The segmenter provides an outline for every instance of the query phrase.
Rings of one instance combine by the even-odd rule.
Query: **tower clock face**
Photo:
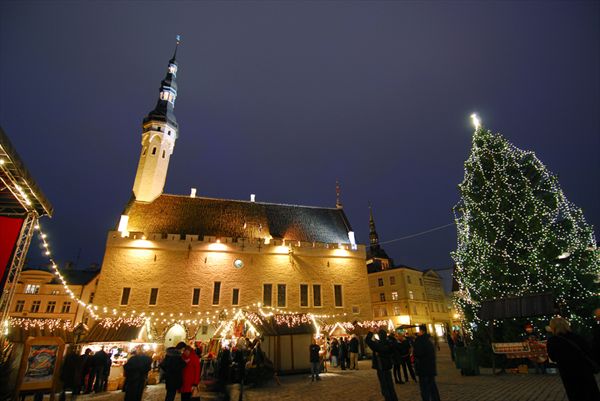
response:
[[[234,267],[238,269],[240,269],[244,266],[244,262],[240,259],[236,259],[233,263]]]

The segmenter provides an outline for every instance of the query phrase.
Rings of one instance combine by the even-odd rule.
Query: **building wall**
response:
[[[220,243],[210,236],[200,240],[195,236],[170,235],[164,240],[159,234],[143,240],[141,234],[131,233],[129,238],[122,238],[119,232],[110,231],[94,303],[100,308],[105,307],[128,313],[134,310],[138,313],[206,313],[250,305],[263,302],[263,284],[273,284],[273,306],[277,306],[277,284],[286,284],[286,305],[282,310],[323,314],[348,314],[340,319],[346,321],[372,319],[372,308],[367,296],[368,290],[364,246],[359,246],[357,250],[341,249],[336,245],[304,243],[283,244],[277,241],[259,245],[258,241],[240,240],[235,242],[227,238],[222,238]],[[309,307],[300,307],[300,284],[309,284]],[[322,307],[314,307],[312,289],[313,284],[321,284]],[[334,304],[334,285],[342,285],[342,306],[337,308]],[[213,305],[213,288],[216,281],[221,282],[219,305]],[[128,305],[120,305],[124,287],[131,288]],[[151,288],[159,288],[156,306],[149,305]],[[200,288],[200,305],[192,305],[193,288]],[[232,293],[234,288],[239,289],[239,305],[232,305]],[[244,265],[241,269],[234,266],[234,260],[241,260]]]
[[[373,307],[373,314],[375,319],[391,319],[395,325],[409,325],[421,324],[450,323],[451,318],[441,280],[438,276],[432,276],[417,270],[406,268],[393,268],[369,274],[369,283],[370,297]]]
[[[76,300],[71,298],[66,292],[62,284],[53,284],[54,275],[48,272],[39,270],[28,270],[21,273],[16,288],[15,293],[10,306],[10,317],[21,318],[30,318],[59,319],[71,321],[74,326],[83,321],[87,316],[85,316],[85,310]],[[96,278],[86,285],[68,285],[75,296],[87,302],[89,296],[94,290]],[[39,301],[39,310],[36,312],[31,311],[35,301]],[[55,303],[54,311],[48,311],[48,306],[51,301]],[[34,290],[32,286],[39,286],[36,293],[28,293],[28,291]],[[23,302],[23,310],[18,310],[16,306]],[[63,313],[63,307],[68,303],[68,307]]]

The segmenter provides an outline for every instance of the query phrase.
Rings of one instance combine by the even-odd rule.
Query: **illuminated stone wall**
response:
[[[129,232],[129,238],[121,238],[121,234],[115,231],[109,233],[106,250],[94,304],[100,307],[115,308],[118,313],[136,311],[157,316],[183,313],[183,318],[206,314],[263,302],[263,284],[273,284],[273,306],[277,308],[277,284],[286,284],[286,306],[281,310],[325,314],[348,314],[337,318],[342,321],[372,320],[372,313],[365,262],[365,248],[360,244],[357,250],[352,250],[345,244],[342,249],[336,244],[320,244],[272,241],[268,244],[248,240],[224,238],[205,237],[201,241],[195,236],[170,235],[163,239],[160,235],[150,235],[147,240],[139,233]],[[309,284],[309,307],[300,307],[300,284]],[[312,284],[321,284],[322,307],[313,307]],[[337,308],[334,304],[334,285],[342,285],[342,306]],[[213,288],[216,281],[221,281],[219,305],[213,305]],[[131,287],[128,305],[120,305],[123,287]],[[156,306],[149,306],[151,288],[159,288]],[[192,305],[193,288],[201,288],[199,305]],[[239,305],[232,305],[233,288],[239,289]],[[239,259],[244,267],[238,268],[233,264]]]

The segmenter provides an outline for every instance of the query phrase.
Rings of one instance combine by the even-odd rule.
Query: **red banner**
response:
[[[12,218],[0,216],[0,291],[3,290],[8,268],[10,264],[15,247],[18,240],[21,229],[24,219],[20,218]]]

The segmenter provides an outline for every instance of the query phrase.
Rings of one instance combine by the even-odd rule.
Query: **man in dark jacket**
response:
[[[415,373],[413,367],[411,359],[411,344],[408,338],[401,333],[398,338],[398,347],[401,358],[401,363],[404,375],[404,380],[408,383],[409,379],[408,372],[413,381],[417,381]]]
[[[92,367],[92,350],[89,348],[87,348],[84,353],[81,357],[82,374],[81,372],[81,387],[86,394],[91,392],[93,382]]]
[[[311,367],[311,381],[315,381],[315,377],[317,381],[321,380],[319,375],[320,367],[320,346],[316,343],[316,339],[314,337],[310,346],[309,344],[309,356]]]
[[[165,380],[166,394],[165,401],[173,401],[176,395],[176,391],[182,386],[183,379],[182,374],[184,367],[185,369],[186,364],[182,357],[182,353],[181,349],[186,348],[184,343],[182,348],[178,345],[177,347],[170,347],[166,349],[165,357],[159,367],[163,372]]]
[[[123,367],[124,371],[125,381],[124,389],[125,393],[124,401],[141,401],[146,384],[147,379],[147,375],[151,368],[152,359],[143,353],[140,346],[134,352],[134,354]]]
[[[348,349],[347,344],[344,340],[344,338],[340,338],[339,351],[339,361],[341,369],[342,370],[346,370],[346,360]]]
[[[380,385],[382,395],[384,396],[385,401],[398,401],[391,374],[393,349],[388,340],[386,331],[383,329],[379,330],[378,334],[379,340],[374,340],[373,337],[375,331],[373,328],[367,335],[365,340],[366,344],[370,347],[373,352],[372,368],[377,370],[377,374]]]
[[[349,369],[352,370],[358,370],[358,363],[357,365],[358,357],[359,345],[359,341],[356,335],[357,334],[353,334],[348,347],[350,355],[350,360]]]
[[[418,335],[414,343],[413,352],[415,359],[415,366],[418,377],[419,376],[421,396],[423,401],[440,401],[439,391],[435,382],[435,377],[437,373],[436,368],[436,358],[434,345],[425,325],[420,325]]]
[[[63,384],[63,388],[58,401],[64,401],[66,397],[65,389],[72,389],[71,401],[75,401],[80,391],[81,385],[82,361],[77,352],[74,346],[70,346],[65,356],[61,367],[60,378]]]
[[[92,377],[94,378],[94,392],[97,393],[104,391],[107,381],[108,375],[106,371],[107,364],[109,363],[110,359],[109,355],[104,351],[104,347],[103,347],[92,356],[92,370],[90,374],[90,380],[88,383],[88,389],[92,390],[91,389],[91,385]]]

